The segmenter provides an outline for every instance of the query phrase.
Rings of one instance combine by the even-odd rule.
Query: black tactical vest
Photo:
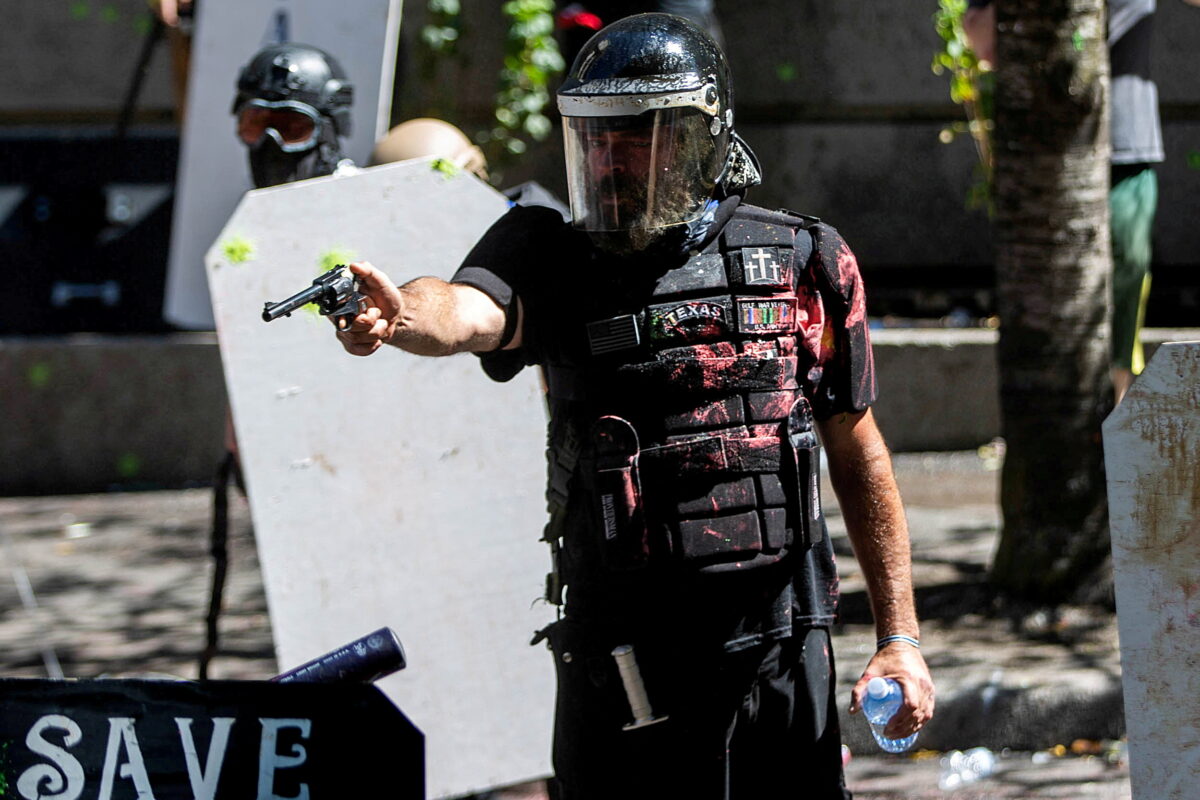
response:
[[[546,536],[556,548],[561,537],[575,553],[564,577],[569,584],[581,570],[674,566],[704,572],[743,571],[780,561],[788,553],[813,543],[821,534],[817,443],[811,410],[802,388],[810,365],[796,342],[808,307],[796,293],[813,283],[796,277],[809,268],[815,219],[742,205],[705,249],[632,296],[610,303],[586,323],[587,351],[572,362],[545,364],[551,411],[549,451],[551,523]]]

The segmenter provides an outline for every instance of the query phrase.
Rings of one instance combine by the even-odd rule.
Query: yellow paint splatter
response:
[[[318,261],[319,272],[316,274],[321,275],[341,265],[347,265],[355,261],[359,260],[356,253],[350,248],[340,247],[333,247],[321,254]]]
[[[448,178],[457,176],[462,171],[460,167],[453,162],[443,158],[434,158],[431,164],[432,169],[437,172]]]
[[[352,262],[359,260],[355,251],[344,247],[333,247],[321,254],[318,260],[318,275],[322,275],[339,266],[347,265]],[[302,307],[302,310],[310,314],[315,318],[320,316],[320,308],[314,303],[309,303]]]
[[[255,247],[252,241],[242,236],[233,236],[222,243],[222,252],[228,262],[232,264],[241,264],[251,260],[256,256]]]

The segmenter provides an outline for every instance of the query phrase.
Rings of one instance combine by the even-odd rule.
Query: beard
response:
[[[623,175],[609,176],[603,185],[601,195],[612,200],[602,204],[605,230],[588,231],[588,235],[597,248],[609,254],[624,258],[641,256],[654,257],[677,254],[682,249],[687,237],[689,221],[695,217],[695,200],[682,191],[673,191],[661,184],[657,187],[654,198],[650,197],[648,182],[644,176]]]

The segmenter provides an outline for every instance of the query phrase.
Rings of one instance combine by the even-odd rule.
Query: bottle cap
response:
[[[867,692],[873,699],[880,699],[887,696],[890,690],[887,680],[881,677],[875,677],[870,679],[867,685]]]

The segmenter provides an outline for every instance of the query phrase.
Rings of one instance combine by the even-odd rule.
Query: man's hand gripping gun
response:
[[[270,322],[282,316],[290,316],[291,312],[309,303],[316,303],[322,315],[332,317],[339,328],[347,327],[353,319],[367,308],[367,297],[359,291],[360,280],[346,265],[339,265],[315,279],[310,287],[278,303],[266,302],[262,315],[263,321]]]

